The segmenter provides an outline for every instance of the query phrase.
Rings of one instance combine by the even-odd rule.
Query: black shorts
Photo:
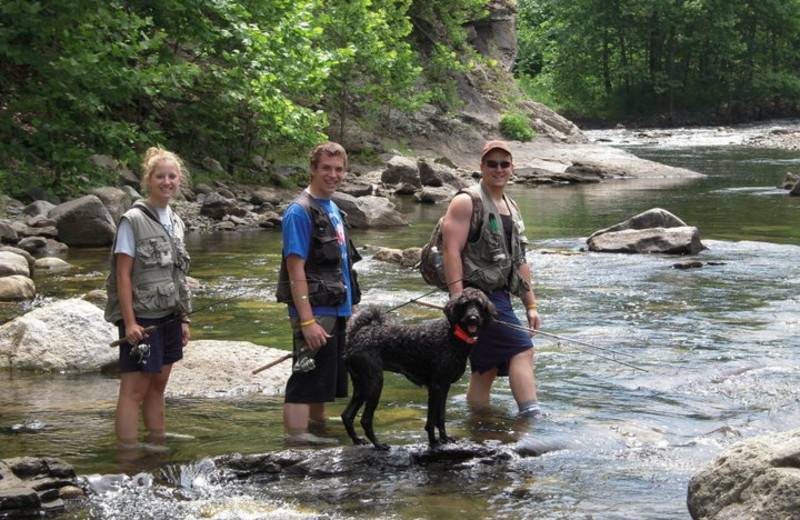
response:
[[[313,404],[333,401],[337,398],[348,397],[348,376],[343,358],[345,339],[346,317],[316,316],[317,320],[331,336],[327,343],[315,352],[313,357],[315,368],[305,373],[301,372],[292,373],[286,385],[285,396],[285,403]],[[293,363],[297,362],[299,352],[305,347],[305,341],[297,318],[291,318],[293,333]]]
[[[509,363],[511,358],[520,353],[533,348],[532,338],[528,332],[507,326],[499,322],[505,322],[519,326],[521,324],[514,312],[511,302],[509,293],[504,291],[496,291],[488,295],[490,300],[494,303],[497,311],[496,321],[479,333],[478,339],[470,354],[471,370],[481,374],[497,367],[499,376],[507,376],[509,372]]]
[[[137,323],[144,327],[156,325],[156,329],[134,349],[128,342],[123,342],[119,348],[119,360],[118,365],[120,373],[130,372],[161,373],[163,365],[169,365],[183,358],[183,338],[180,318],[174,314],[165,317],[152,319],[144,318],[137,318]],[[120,338],[125,338],[125,326],[121,320],[118,324]],[[148,347],[142,348],[143,344]]]

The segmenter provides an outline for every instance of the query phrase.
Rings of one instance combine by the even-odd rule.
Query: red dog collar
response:
[[[470,344],[476,344],[477,338],[469,336],[463,328],[462,329],[458,323],[454,329],[454,336],[464,342]]]

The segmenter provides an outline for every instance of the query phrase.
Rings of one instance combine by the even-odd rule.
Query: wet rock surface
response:
[[[76,477],[74,469],[63,460],[52,458],[21,457],[0,460],[0,518],[14,518],[37,517],[63,512],[65,506],[60,490],[65,488],[70,496],[78,496],[73,492]]]

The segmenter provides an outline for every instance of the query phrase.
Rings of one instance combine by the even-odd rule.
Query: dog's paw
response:
[[[386,451],[390,450],[390,445],[382,443],[377,442],[375,443],[374,444],[374,448],[377,450],[382,451]]]
[[[353,444],[357,446],[363,446],[369,444],[365,439],[358,437],[357,438],[353,438]]]

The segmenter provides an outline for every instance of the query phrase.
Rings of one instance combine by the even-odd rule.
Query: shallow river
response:
[[[0,374],[0,458],[27,455],[62,457],[81,474],[141,473],[154,476],[152,484],[98,497],[62,518],[175,518],[254,519],[258,518],[517,519],[687,519],[686,492],[690,476],[728,445],[743,438],[800,427],[800,229],[800,201],[775,188],[787,171],[800,169],[800,158],[789,152],[743,148],[740,141],[764,128],[719,132],[714,129],[674,131],[655,140],[620,131],[592,132],[591,137],[606,139],[641,156],[706,173],[705,179],[620,181],[594,185],[511,189],[521,207],[533,248],[529,253],[545,331],[590,343],[600,348],[536,338],[538,392],[547,417],[532,424],[514,420],[515,406],[506,382],[497,384],[490,417],[470,417],[463,399],[466,377],[452,389],[448,406],[449,431],[457,437],[489,442],[550,445],[562,448],[538,457],[515,460],[504,472],[420,470],[382,482],[364,482],[356,477],[282,483],[220,484],[205,457],[231,453],[257,453],[283,449],[280,397],[169,400],[168,425],[179,436],[169,439],[170,452],[121,461],[114,450],[113,421],[116,381],[106,376],[52,377]],[[275,231],[190,237],[194,276],[204,284],[195,308],[232,298],[194,314],[194,339],[248,340],[261,345],[287,348],[285,309],[273,302],[281,236]],[[653,207],[665,208],[699,229],[707,249],[696,257],[705,263],[701,269],[674,270],[674,257],[583,253],[587,235]],[[391,375],[375,420],[379,436],[395,445],[423,442],[425,392]],[[392,307],[428,291],[416,273],[367,259],[359,265],[366,301]],[[48,298],[66,297],[100,287],[106,270],[106,250],[73,250],[68,260],[78,267],[65,275],[37,278],[37,288]],[[397,203],[412,224],[408,228],[355,232],[356,242],[394,247],[421,246],[443,207],[419,207],[406,199]],[[435,317],[435,311],[409,306],[396,311],[397,319],[412,322]],[[297,494],[297,486],[310,486],[339,500],[313,500],[314,493]],[[340,424],[332,420],[328,434],[348,444]],[[331,415],[337,415],[345,403],[334,404]],[[4,317],[20,312],[6,307]]]

